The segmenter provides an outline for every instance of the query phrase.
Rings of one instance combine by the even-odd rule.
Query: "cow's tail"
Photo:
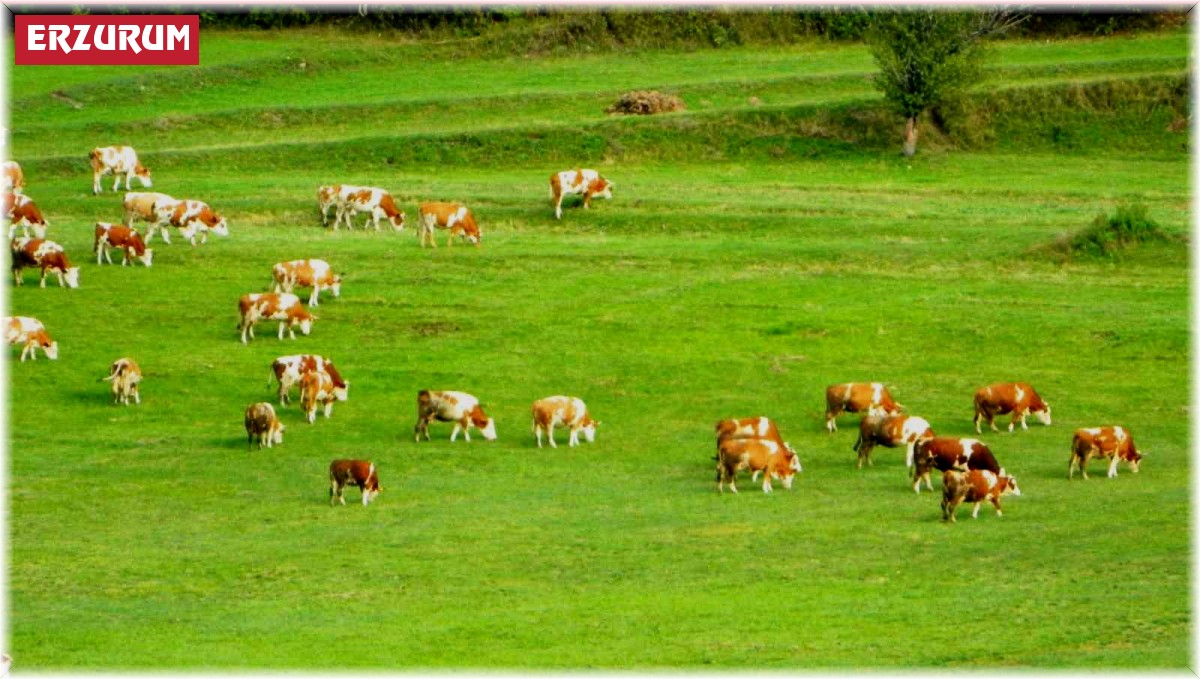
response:
[[[275,373],[274,365],[272,365],[270,374],[268,378],[267,389],[271,388],[277,377]]]

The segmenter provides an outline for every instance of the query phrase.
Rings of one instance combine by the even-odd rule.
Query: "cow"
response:
[[[25,238],[19,238],[12,241],[12,269],[16,285],[23,285],[22,272],[25,267],[37,267],[41,270],[40,287],[44,288],[47,273],[52,272],[56,274],[61,287],[75,288],[79,287],[79,267],[72,267],[61,245],[49,240]]]
[[[134,259],[141,262],[147,267],[152,266],[153,250],[147,248],[139,233],[135,230],[122,225],[116,225],[105,222],[97,222],[94,231],[94,248],[97,264],[102,264],[102,259],[112,264],[109,249],[116,248],[125,252],[121,266],[128,265]]]
[[[325,371],[311,371],[303,374],[300,384],[300,397],[301,409],[310,424],[315,423],[318,405],[323,406],[323,414],[327,419],[331,416],[333,405],[338,399],[332,379]]]
[[[1031,412],[1045,425],[1051,425],[1051,406],[1042,400],[1033,387],[1026,383],[1000,383],[978,389],[974,396],[974,422],[976,433],[981,433],[981,419],[985,419],[993,431],[998,431],[994,421],[996,415],[1012,413],[1012,419],[1007,430],[1011,433],[1015,430],[1015,424],[1019,422],[1022,428],[1027,430],[1026,418]]]
[[[136,362],[132,359],[125,357],[117,360],[110,367],[110,374],[102,380],[110,381],[113,395],[113,404],[121,403],[127,406],[131,396],[136,404],[140,404],[140,395],[137,387],[142,379],[142,372]]]
[[[148,235],[152,235],[156,228],[161,228],[165,231],[165,219],[163,224],[159,224],[159,219],[155,210],[155,205],[160,204],[164,205],[177,203],[176,199],[167,194],[159,192],[127,192],[123,199],[124,218],[123,223],[128,227],[133,228],[135,219],[153,224]]]
[[[865,411],[871,415],[899,415],[905,407],[895,402],[885,386],[877,381],[869,383],[850,383],[831,385],[826,388],[826,428],[831,433],[837,430],[835,418],[843,412],[855,413]]]
[[[248,438],[248,450],[257,437],[259,450],[265,446],[269,448],[276,444],[282,444],[285,427],[276,416],[275,412],[270,403],[262,402],[250,405],[247,409],[245,414],[244,423]]]
[[[737,493],[735,482],[738,470],[749,468],[753,472],[765,472],[762,488],[764,493],[772,492],[771,478],[780,479],[785,488],[790,490],[795,474],[803,471],[800,461],[792,446],[765,439],[740,439],[728,438],[718,443],[717,474],[718,492],[724,492],[724,484],[728,483],[731,491]]]
[[[429,424],[435,420],[442,422],[453,422],[454,426],[450,438],[451,442],[455,441],[458,434],[462,430],[466,442],[470,441],[469,428],[473,426],[479,429],[486,440],[495,440],[497,436],[494,419],[487,416],[480,406],[477,398],[467,393],[456,391],[439,391],[423,390],[418,393],[418,414],[417,423],[414,430],[415,440],[419,442],[422,434],[430,441]]]
[[[870,455],[875,445],[882,445],[893,449],[903,444],[906,448],[906,467],[913,467],[914,447],[917,442],[934,438],[935,434],[928,422],[924,418],[900,414],[884,416],[866,415],[861,419],[859,436],[852,449],[858,454],[857,467],[861,469],[865,460],[869,466],[873,466]]]
[[[333,274],[331,266],[326,261],[319,259],[305,259],[278,263],[273,266],[272,273],[276,292],[292,292],[297,287],[312,287],[308,302],[311,307],[319,305],[318,297],[321,290],[330,290],[334,297],[339,297],[342,276]]]
[[[418,205],[419,219],[418,224],[421,248],[425,248],[427,239],[436,249],[435,229],[449,230],[448,247],[452,247],[454,236],[457,234],[478,248],[481,238],[480,230],[472,214],[468,208],[458,203],[448,202],[423,202]]]
[[[317,195],[318,201],[318,207],[322,215],[322,220],[323,226],[328,227],[328,214],[331,207],[336,208],[338,201],[338,197],[340,190],[340,185],[324,185],[318,187]]]
[[[11,346],[22,345],[22,350],[19,361],[24,362],[27,356],[32,360],[36,360],[36,350],[40,347],[49,360],[56,360],[58,356],[58,343],[50,338],[41,322],[34,318],[18,316],[4,318],[2,322],[6,342]]]
[[[310,334],[312,323],[318,319],[306,310],[296,295],[288,293],[253,293],[242,296],[239,300],[240,321],[237,329],[241,334],[242,343],[247,344],[247,337],[254,338],[253,325],[258,322],[275,320],[280,322],[278,336],[281,341],[286,327],[291,339],[295,340],[295,326],[299,325],[301,332],[306,336]]]
[[[32,226],[35,238],[45,238],[48,228],[48,224],[43,214],[34,201],[24,194],[5,192],[2,200],[4,217],[9,221],[8,236],[10,240],[15,236],[17,227],[21,227],[23,236],[29,237],[29,231]]]
[[[983,443],[976,439],[951,437],[936,437],[919,441],[914,446],[913,490],[919,494],[921,481],[924,480],[927,488],[932,491],[931,478],[931,470],[935,468],[943,472],[951,469],[988,471],[997,474],[1004,474],[1005,470],[999,465],[990,449]]]
[[[90,161],[93,171],[93,194],[101,194],[100,177],[112,173],[116,179],[112,189],[116,193],[120,184],[121,176],[124,175],[127,192],[131,187],[130,180],[135,177],[139,180],[143,187],[150,188],[152,183],[150,170],[139,162],[136,151],[132,147],[117,146],[94,148],[90,154]]]
[[[542,448],[542,435],[545,431],[552,449],[556,447],[553,434],[555,425],[563,425],[570,428],[568,447],[579,446],[579,433],[583,433],[588,443],[594,442],[596,429],[600,422],[593,420],[587,410],[586,404],[580,398],[557,395],[535,401],[532,406],[532,426],[538,447]]]
[[[719,458],[720,443],[727,439],[765,439],[773,441],[784,447],[790,447],[782,438],[775,423],[769,418],[764,416],[743,418],[731,418],[718,421],[715,426],[718,455],[715,459]],[[753,470],[752,481],[756,482],[761,470]]]
[[[25,186],[25,180],[22,169],[18,163],[14,161],[5,161],[0,163],[0,191],[16,193],[18,194],[22,193]]]
[[[326,372],[332,381],[334,394],[337,400],[344,401],[348,399],[348,383],[342,377],[330,359],[317,355],[305,354],[278,357],[272,364],[272,373],[268,380],[268,387],[270,387],[273,379],[279,383],[278,394],[281,406],[287,405],[289,389],[301,382],[304,375],[310,372]]]
[[[1002,516],[999,498],[1004,495],[1020,496],[1021,492],[1014,477],[1005,474],[982,470],[971,470],[967,471],[947,470],[943,476],[943,499],[941,504],[943,521],[956,522],[955,514],[958,506],[964,501],[974,503],[972,518],[977,518],[982,501],[990,501],[996,509],[996,516]]]
[[[611,199],[614,184],[600,176],[597,171],[590,169],[575,169],[554,173],[549,178],[551,198],[554,204],[556,219],[561,219],[562,210],[561,206],[564,195],[583,195],[583,208],[589,209],[592,197]]]
[[[343,507],[345,503],[343,494],[344,488],[349,485],[360,487],[362,506],[367,506],[382,490],[378,479],[377,468],[372,461],[340,459],[332,461],[330,467],[330,505],[334,506],[335,498]]]
[[[1077,466],[1085,480],[1089,478],[1086,471],[1086,463],[1094,457],[1103,458],[1110,458],[1107,477],[1112,478],[1117,476],[1118,461],[1125,460],[1133,473],[1138,473],[1143,454],[1137,448],[1128,429],[1120,426],[1106,426],[1100,427],[1078,429],[1074,432],[1071,457],[1069,461],[1068,478],[1072,478]]]
[[[397,209],[393,197],[388,191],[379,188],[342,185],[339,189],[334,229],[337,230],[338,224],[344,221],[347,227],[353,230],[353,217],[361,212],[368,213],[376,231],[379,231],[379,220],[384,217],[397,232],[404,228],[405,214]]]
[[[155,222],[150,229],[147,239],[148,243],[155,228],[161,231],[164,241],[170,244],[167,225],[180,229],[181,237],[187,238],[192,246],[196,246],[196,234],[200,235],[202,244],[206,244],[208,231],[224,237],[229,235],[226,219],[204,202],[196,200],[159,200],[154,203]]]

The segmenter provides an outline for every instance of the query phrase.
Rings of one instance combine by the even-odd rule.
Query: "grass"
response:
[[[335,61],[345,44],[317,47],[300,32],[274,36],[238,59],[248,40],[236,33],[206,38],[205,49],[233,74],[197,125],[195,141],[163,134],[189,152],[80,132],[202,109],[197,98],[169,105],[156,94],[135,106],[117,96],[129,83],[98,72],[73,85],[96,96],[79,112],[50,113],[36,124],[14,105],[13,146],[56,239],[83,268],[81,289],[37,288],[33,274],[9,295],[10,313],[39,316],[62,346],[59,362],[10,363],[10,652],[27,671],[503,668],[540,669],[1183,668],[1189,664],[1188,252],[1177,243],[1143,245],[1119,262],[1047,262],[1025,252],[1137,200],[1164,229],[1182,232],[1191,220],[1186,156],[1147,129],[1118,157],[1091,143],[1066,156],[1042,149],[923,153],[914,159],[850,145],[840,155],[777,156],[757,144],[738,157],[604,162],[602,153],[580,157],[616,181],[616,197],[553,220],[544,183],[556,166],[517,155],[534,127],[521,115],[480,142],[489,162],[393,163],[352,155],[363,141],[344,129],[328,133],[324,155],[287,143],[312,129],[286,118],[277,136],[236,129],[241,110],[281,99],[319,119],[349,102],[259,66],[300,49]],[[853,417],[833,436],[824,432],[822,390],[832,382],[884,380],[899,400],[945,435],[972,435],[970,396],[978,385],[1026,379],[1054,406],[1054,425],[983,437],[1024,490],[995,513],[943,525],[936,495],[911,493],[898,451],[878,450],[873,469],[854,470]],[[89,260],[92,221],[119,218],[119,196],[90,196],[87,172],[57,158],[123,140],[155,154],[155,189],[205,199],[229,217],[231,236],[197,248],[158,244],[152,269],[98,266]],[[569,78],[567,59],[512,63],[426,57],[396,74],[449,119],[441,130],[472,135],[496,124],[495,101],[526,111],[532,85],[563,113],[548,136],[591,120],[575,99],[624,85]],[[316,184],[337,180],[391,187],[411,216],[419,198],[464,199],[484,226],[483,247],[421,250],[412,234],[322,231],[313,201]],[[283,447],[247,452],[240,421],[246,405],[270,398],[267,367],[275,356],[304,351],[331,356],[351,383],[350,400],[311,426],[289,405]],[[320,255],[348,274],[341,299],[323,297],[312,336],[279,343],[268,324],[248,347],[236,341],[236,297],[266,288],[274,261]],[[792,491],[763,495],[744,477],[737,498],[714,492],[711,429],[719,417],[770,414],[799,453],[805,470]],[[732,82],[777,78],[758,65],[811,51],[812,101],[837,100],[842,48],[777,50],[645,55],[646,69],[660,80],[711,88],[715,116],[738,106]],[[449,444],[444,424],[429,444],[411,442],[417,389],[458,388],[477,394],[498,423],[499,441]],[[1139,475],[1066,481],[1071,430],[1101,424],[1128,425],[1147,456]],[[537,450],[529,429],[529,403],[556,392],[582,396],[602,424],[592,446]],[[1010,62],[1075,64],[1116,47],[1135,56],[1187,41],[1177,36],[1002,46]],[[380,466],[384,493],[372,507],[328,508],[326,468],[333,457],[370,457]],[[102,375],[120,355],[134,356],[147,373],[141,407],[112,407]],[[426,131],[368,106],[364,133],[399,147]],[[364,49],[343,80],[384,69],[391,56]],[[645,138],[686,147],[692,116]],[[586,60],[606,73],[634,67],[639,58],[617,54]],[[219,145],[260,144],[258,155],[221,151]],[[1087,138],[1138,123],[1132,113]],[[705,81],[703,63],[725,64]]]

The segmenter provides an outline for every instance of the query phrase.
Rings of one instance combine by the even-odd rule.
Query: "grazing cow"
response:
[[[772,493],[771,478],[780,479],[786,489],[791,489],[794,474],[802,471],[802,466],[796,453],[787,443],[782,444],[766,439],[737,439],[729,438],[718,443],[717,478],[719,492],[723,492],[725,483],[728,483],[732,492],[737,493],[735,482],[738,470],[749,468],[753,472],[764,472],[763,493]]]
[[[397,232],[404,228],[405,214],[397,209],[393,197],[388,191],[379,188],[342,185],[339,189],[334,229],[337,230],[338,224],[344,221],[347,227],[353,230],[353,217],[360,213],[368,213],[376,231],[379,231],[379,220],[385,217]]]
[[[364,507],[382,491],[374,463],[369,461],[341,459],[333,461],[330,466],[330,505],[334,506],[335,498],[343,507],[345,503],[343,494],[344,488],[348,485],[359,487],[362,494],[362,503]]]
[[[343,379],[330,359],[317,355],[306,354],[279,357],[272,364],[272,376],[267,379],[269,388],[273,379],[278,381],[279,385],[278,394],[281,406],[287,404],[289,391],[294,386],[300,383],[304,375],[310,372],[325,372],[330,378],[333,385],[333,392],[337,400],[344,401],[348,399],[348,383]]]
[[[582,431],[588,443],[594,442],[596,427],[601,423],[591,418],[583,401],[577,397],[559,396],[549,397],[535,401],[532,406],[532,426],[538,447],[542,448],[542,435],[545,431],[552,449],[556,446],[553,434],[555,425],[564,425],[570,428],[568,446],[573,447],[579,445],[579,433]]]
[[[61,286],[75,288],[79,287],[79,267],[72,267],[61,245],[52,241],[39,239],[19,238],[12,241],[12,269],[16,285],[23,285],[22,272],[25,267],[40,267],[40,287],[45,287],[45,280],[48,272],[54,272]]]
[[[244,422],[248,438],[248,450],[256,437],[258,441],[258,446],[260,450],[265,446],[269,448],[276,444],[282,444],[285,427],[278,419],[271,404],[263,402],[250,405],[246,410]]]
[[[922,417],[903,415],[878,416],[872,415],[864,416],[861,422],[859,436],[853,448],[858,454],[857,467],[861,469],[865,460],[871,467],[870,454],[876,444],[891,448],[902,445],[906,446],[906,467],[913,467],[914,447],[917,442],[934,438],[935,434],[927,421]]]
[[[276,292],[292,292],[297,287],[312,287],[308,303],[311,307],[319,305],[318,297],[321,290],[330,290],[334,297],[339,297],[342,276],[333,274],[331,266],[326,261],[319,259],[307,259],[276,263],[272,271]]]
[[[299,325],[302,333],[306,336],[310,334],[312,322],[318,319],[306,310],[296,295],[288,293],[253,293],[242,296],[239,300],[240,321],[238,327],[243,344],[247,344],[247,337],[254,338],[253,324],[265,320],[276,320],[280,322],[278,336],[281,341],[286,327],[291,339],[295,340],[295,326]]]
[[[161,225],[155,210],[155,204],[174,204],[179,201],[164,193],[156,192],[127,192],[123,198],[124,224],[132,229],[135,220],[141,220],[152,224],[148,235],[152,235],[156,228],[160,228],[166,231],[165,219]]]
[[[870,383],[850,383],[831,385],[826,389],[826,428],[831,433],[837,430],[835,418],[843,412],[855,413],[865,411],[871,415],[898,415],[905,407],[895,402],[885,386],[877,381]]]
[[[983,470],[972,470],[966,471],[946,470],[943,476],[943,500],[941,504],[944,521],[956,522],[955,514],[958,506],[964,501],[974,503],[972,518],[977,518],[982,501],[990,501],[995,508],[997,516],[1002,516],[999,498],[1004,495],[1020,496],[1021,492],[1014,477],[1000,473]]]
[[[428,430],[430,423],[435,420],[442,422],[455,422],[449,441],[454,441],[461,430],[466,441],[470,441],[469,428],[473,426],[479,429],[486,440],[495,440],[497,436],[494,419],[488,417],[480,406],[477,398],[467,393],[456,391],[439,391],[421,390],[418,395],[418,417],[414,432],[417,442],[423,433],[427,441],[431,439]]]
[[[551,197],[554,203],[556,219],[561,219],[562,210],[561,206],[564,195],[583,195],[583,208],[589,209],[592,197],[611,199],[614,184],[600,176],[597,171],[590,169],[575,169],[555,173],[550,176],[550,189]]]
[[[27,356],[32,360],[36,360],[36,350],[40,347],[49,360],[56,360],[58,356],[58,343],[50,338],[41,322],[31,317],[17,316],[13,317],[5,317],[2,322],[6,341],[10,346],[22,345],[22,350],[19,361],[24,362]]]
[[[198,233],[201,238],[201,244],[206,243],[208,231],[224,237],[229,235],[226,219],[214,211],[206,203],[196,200],[159,200],[154,202],[155,224],[149,229],[151,235],[156,227],[161,231],[164,241],[170,244],[167,225],[180,229],[181,237],[187,238],[192,246],[196,246],[195,238]],[[148,234],[147,241],[151,238]]]
[[[340,189],[340,185],[325,185],[318,187],[317,193],[319,210],[321,210],[323,226],[328,226],[328,212],[331,207],[336,207],[338,200],[338,196]]]
[[[333,405],[338,399],[332,379],[325,371],[311,371],[303,374],[300,384],[301,398],[301,409],[310,424],[315,423],[317,407],[323,405],[323,414],[327,419],[331,416]]]
[[[21,194],[25,185],[25,180],[22,169],[18,163],[14,161],[5,161],[0,163],[0,191],[11,192]]]
[[[482,236],[478,226],[470,210],[459,203],[447,202],[424,202],[419,204],[419,232],[421,246],[425,247],[427,239],[436,249],[435,229],[449,230],[448,247],[452,247],[453,239],[456,234],[478,247]]]
[[[17,227],[21,227],[24,236],[29,237],[30,226],[36,238],[45,238],[48,227],[46,219],[34,201],[26,195],[7,192],[2,197],[3,213],[9,223],[8,236],[10,240],[14,237]]]
[[[152,266],[153,250],[147,248],[139,233],[134,229],[105,222],[97,222],[95,228],[94,251],[96,255],[97,264],[101,264],[103,259],[112,265],[109,248],[117,248],[124,252],[122,266],[129,264],[133,258],[141,262],[147,267]]]
[[[937,437],[919,441],[914,446],[913,490],[919,494],[921,481],[924,480],[927,488],[932,491],[930,473],[935,468],[943,472],[954,468],[961,471],[972,470],[983,470],[1002,475],[1005,470],[999,465],[989,448],[979,440],[967,438],[945,437]]]
[[[715,428],[716,437],[718,444],[722,441],[728,439],[767,439],[783,445],[784,443],[775,424],[770,418],[763,416],[725,419],[716,423]]]
[[[114,175],[115,181],[112,190],[117,192],[121,179],[121,175],[125,177],[126,191],[131,188],[130,181],[132,177],[138,178],[143,187],[152,187],[150,171],[139,162],[136,151],[131,147],[117,145],[93,149],[90,154],[90,161],[93,171],[93,193],[98,195],[102,192],[100,181],[101,177],[110,173]]]
[[[135,403],[140,404],[140,397],[138,389],[138,385],[142,379],[142,373],[136,362],[127,357],[119,359],[110,366],[110,374],[102,380],[110,381],[115,405],[118,402],[128,406],[130,397],[134,399]]]
[[[1076,466],[1080,470],[1084,479],[1088,479],[1086,464],[1093,457],[1110,458],[1107,477],[1112,478],[1117,476],[1118,461],[1125,460],[1133,473],[1138,473],[1142,454],[1138,450],[1128,430],[1120,426],[1106,426],[1094,428],[1082,428],[1075,431],[1072,444],[1072,452],[1068,469],[1068,478],[1072,479]]]
[[[981,418],[985,418],[993,432],[998,430],[994,422],[995,415],[1013,413],[1008,429],[1010,433],[1014,431],[1015,424],[1019,422],[1022,428],[1027,430],[1026,416],[1032,412],[1044,425],[1051,425],[1051,409],[1048,403],[1044,402],[1033,388],[1028,383],[1001,383],[978,389],[974,396],[974,422],[976,433],[981,433]]]

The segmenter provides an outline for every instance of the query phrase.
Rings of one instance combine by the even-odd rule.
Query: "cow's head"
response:
[[[394,216],[387,217],[396,232],[404,229],[406,215],[402,211]]]
[[[780,479],[785,489],[791,489],[795,474],[802,472],[802,468],[798,456],[793,448],[789,444],[785,443],[781,456],[776,464],[776,468],[772,470],[771,475]]]
[[[1130,441],[1128,449],[1123,456],[1130,468],[1131,472],[1138,473],[1140,465],[1140,462],[1143,456]]]
[[[339,275],[334,275],[332,279],[332,284],[326,289],[330,290],[334,297],[340,297],[340,287],[344,274]]]
[[[1051,425],[1051,409],[1049,404],[1045,403],[1043,409],[1030,411],[1036,416],[1038,420],[1045,425]]]
[[[153,253],[153,249],[145,249],[142,255],[138,256],[135,256],[135,259],[142,262],[146,267],[150,267],[152,265]]]
[[[227,226],[227,222],[225,218],[219,215],[214,215],[218,220],[215,225],[209,227],[209,230],[220,236],[227,237],[229,234]]]
[[[43,344],[42,347],[47,358],[51,360],[57,360],[58,356],[58,341],[53,341],[48,344]]]
[[[277,420],[273,422],[274,425],[270,434],[270,439],[273,444],[282,444],[283,440],[283,434],[286,426]]]
[[[601,177],[597,177],[589,186],[592,197],[597,198],[611,199],[614,186],[612,182]]]
[[[299,321],[299,326],[303,335],[308,336],[311,331],[312,323],[318,319],[314,316],[308,315],[307,317],[303,318]]]
[[[41,223],[34,223],[30,224],[31,227],[36,238],[40,239],[44,239],[46,235],[47,231],[47,224],[43,222]]]
[[[483,427],[480,428],[481,433],[485,439],[490,441],[498,439],[495,426],[494,418],[487,418],[486,423]]]
[[[69,267],[64,273],[64,279],[68,288],[77,288],[79,285],[79,267]]]
[[[372,465],[371,473],[366,481],[362,484],[362,503],[365,507],[383,490],[379,483],[377,469]]]
[[[584,437],[588,443],[593,443],[595,438],[596,428],[600,425],[600,421],[596,421],[588,417],[580,431],[583,433]]]
[[[150,170],[139,162],[134,169],[134,174],[139,180],[144,187],[152,187],[152,183]]]
[[[348,381],[342,386],[335,386],[332,390],[333,395],[337,401],[346,401],[348,398],[348,391],[349,383]]]
[[[1020,496],[1021,492],[1017,484],[1016,478],[1012,476],[1000,475],[999,478],[998,485],[1000,485],[1000,495],[1007,495]]]

